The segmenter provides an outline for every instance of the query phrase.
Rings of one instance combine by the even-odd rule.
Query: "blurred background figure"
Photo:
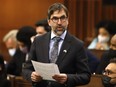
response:
[[[115,34],[116,34],[116,23],[113,21],[110,20],[107,20],[99,22],[96,26],[96,37],[91,43],[88,47],[88,49],[92,49],[103,50],[109,50],[109,42],[111,37]]]
[[[8,80],[7,79],[6,68],[5,67],[4,60],[2,55],[0,55],[0,87],[11,87],[11,82]]]
[[[103,72],[104,76],[102,80],[103,80],[104,87],[116,87],[116,56],[114,59],[113,57],[110,61],[110,62],[105,69],[105,70],[104,74]]]
[[[19,29],[19,30],[16,37],[17,38],[19,47],[22,52],[26,54],[25,59],[26,62],[28,59],[28,54],[30,50],[31,44],[31,38],[30,40],[31,37],[36,35],[37,34],[35,29],[33,27],[29,26],[24,26],[20,28]]]
[[[111,41],[110,46],[110,50],[108,50],[105,52],[103,54],[101,58],[100,65],[99,63],[98,67],[96,71],[96,74],[102,74],[104,69],[105,69],[105,68],[109,63],[112,58],[116,57],[116,33],[111,39],[110,43]]]
[[[48,22],[47,19],[44,19],[39,21],[35,24],[36,28],[36,31],[38,35],[42,35],[50,31],[51,30],[49,24],[48,26]]]
[[[16,35],[18,31],[17,29],[14,29],[10,31],[3,37],[3,42],[4,42],[8,50],[10,56],[14,56],[16,52],[17,46],[18,48],[17,44]]]
[[[100,62],[100,61],[92,52],[87,49],[86,48],[86,52],[88,57],[88,64],[92,75],[93,74],[95,73],[98,66]]]
[[[22,52],[20,50],[18,46],[18,43],[16,37],[18,31],[19,30],[15,29],[10,31],[4,36],[3,40],[6,46],[11,57],[11,58],[7,65],[7,74],[12,74],[13,75],[20,76],[21,74],[21,73],[22,67],[21,69],[22,65],[23,60],[24,62],[24,58],[25,54]]]
[[[31,38],[32,43],[34,39],[36,36],[37,36],[42,35],[50,31],[51,30],[49,24],[48,26],[48,22],[47,19],[42,19],[44,20],[41,20],[37,22],[36,21],[35,27],[36,25],[36,31],[37,35],[35,36],[32,36]]]

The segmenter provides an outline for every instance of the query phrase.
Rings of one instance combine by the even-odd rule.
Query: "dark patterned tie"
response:
[[[57,59],[58,55],[58,47],[59,41],[62,39],[59,37],[55,37],[53,38],[54,42],[53,46],[51,50],[51,56],[50,61],[51,63],[55,63]]]

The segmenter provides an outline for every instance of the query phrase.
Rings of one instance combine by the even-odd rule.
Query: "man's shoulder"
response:
[[[84,42],[80,39],[77,37],[73,35],[70,35],[72,40],[77,43],[80,44],[84,44]]]
[[[84,45],[83,41],[78,38],[75,36],[69,33],[67,33],[66,37],[66,41],[69,41],[73,47],[74,46],[76,48],[80,48],[84,46]]]
[[[39,36],[38,36],[34,39],[39,40],[41,39],[44,40],[45,38],[49,38],[50,36],[50,32],[47,33]]]

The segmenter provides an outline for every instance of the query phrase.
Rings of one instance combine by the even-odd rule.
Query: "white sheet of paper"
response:
[[[31,60],[34,68],[37,73],[41,75],[44,80],[49,80],[56,81],[51,77],[56,74],[60,74],[59,70],[57,65],[53,63],[43,63]]]

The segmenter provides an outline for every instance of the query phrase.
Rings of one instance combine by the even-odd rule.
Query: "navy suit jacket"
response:
[[[67,82],[65,83],[67,84],[60,84],[57,82],[52,82],[52,86],[49,87],[74,87],[78,85],[82,85],[87,84],[90,80],[90,75],[91,77],[90,71],[88,67],[88,59],[86,55],[85,49],[83,47],[83,42],[78,39],[75,37],[71,35],[67,32],[66,36],[63,43],[57,60],[56,63],[58,65],[60,72],[60,73],[64,73],[67,74],[68,78]],[[31,60],[39,61],[40,62],[47,63],[51,62],[49,60],[49,49],[50,37],[51,33],[50,32],[42,36],[38,36],[37,39],[36,37],[33,43],[30,51],[29,58]],[[27,80],[31,80],[30,77],[30,76],[32,72],[33,71],[34,71],[31,61],[28,61],[23,68],[23,75]],[[43,81],[36,83],[39,85],[36,87],[47,87],[47,82],[49,82],[44,80]]]

